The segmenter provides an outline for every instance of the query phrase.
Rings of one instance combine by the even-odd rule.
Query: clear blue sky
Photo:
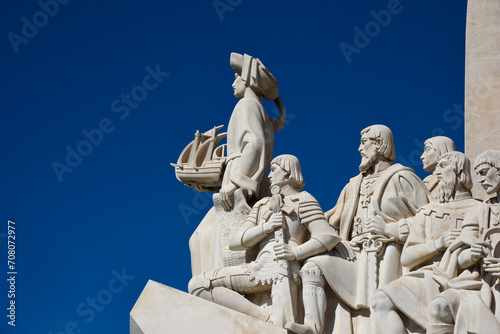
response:
[[[70,333],[77,327],[80,333],[128,333],[129,313],[149,278],[184,291],[190,278],[189,237],[210,206],[206,198],[177,182],[171,165],[197,129],[204,131],[216,125],[227,124],[236,101],[231,87],[234,77],[228,61],[231,51],[258,56],[279,80],[280,92],[289,116],[287,125],[276,135],[275,154],[292,153],[300,158],[307,188],[326,210],[332,208],[343,186],[357,173],[360,159],[358,151],[360,129],[379,122],[393,129],[399,160],[414,168],[419,176],[426,177],[419,160],[425,138],[438,134],[449,135],[463,150],[463,101],[466,1],[446,0],[306,1],[220,0],[218,13],[212,1],[64,1],[56,7],[53,0],[0,1],[1,172],[0,213],[0,332],[29,334]],[[16,221],[16,328],[7,325],[7,245],[5,236],[8,219]],[[185,219],[178,206],[190,206],[196,213]],[[80,149],[86,156],[69,158],[70,167],[66,160],[69,151]],[[264,105],[274,118],[277,114],[272,103]],[[85,145],[86,136],[92,136],[95,144]]]

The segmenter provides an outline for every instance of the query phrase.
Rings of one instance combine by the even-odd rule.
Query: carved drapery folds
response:
[[[391,129],[383,125],[373,125],[361,130],[359,151],[361,156],[358,175],[348,180],[335,205],[333,195],[330,210],[325,213],[314,197],[303,190],[304,182],[298,158],[291,155],[281,155],[273,159],[274,133],[285,124],[285,112],[278,91],[278,81],[258,58],[232,53],[229,62],[235,74],[234,95],[240,99],[233,110],[227,129],[227,144],[221,144],[226,133],[219,133],[221,125],[203,133],[196,132],[195,138],[182,152],[174,167],[178,180],[199,191],[214,192],[213,205],[190,239],[193,277],[188,285],[190,293],[295,333],[321,334],[368,333],[500,333],[500,151],[489,150],[479,154],[472,164],[464,154],[456,151],[452,139],[440,136],[427,139],[421,158],[424,170],[433,173],[423,181],[409,168],[395,163],[396,155]],[[473,174],[488,195],[485,201],[474,199],[471,194]],[[280,110],[278,119],[271,119],[264,108],[262,98],[274,101]]]

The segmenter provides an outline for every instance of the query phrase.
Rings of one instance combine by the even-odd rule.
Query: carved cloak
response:
[[[240,189],[252,191],[253,199],[257,200],[269,194],[269,179],[265,176],[271,164],[274,141],[273,125],[261,102],[254,98],[241,98],[234,109],[229,122],[227,134],[227,162],[222,185],[232,182]],[[193,234],[190,240],[191,261],[193,275],[223,267],[228,263],[235,265],[244,263],[244,256],[239,257],[241,263],[232,258],[227,262],[227,257],[234,257],[235,252],[230,252],[228,248],[228,241],[241,226],[248,215],[249,207],[240,191],[235,191],[234,196],[234,208],[229,212],[225,212],[220,202],[219,194],[214,194],[214,206],[206,215]],[[254,204],[250,201],[249,205]]]
[[[413,262],[407,259],[418,259],[419,264],[414,261],[410,266],[419,269],[411,272],[386,286],[381,288],[399,310],[423,328],[427,329],[431,321],[430,316],[429,305],[433,298],[437,296],[442,288],[439,282],[446,284],[451,277],[438,268],[441,261],[444,257],[443,253],[436,249],[435,242],[443,233],[453,228],[461,228],[467,212],[478,209],[482,203],[470,197],[466,199],[444,203],[434,202],[421,208],[412,222],[412,227],[403,251],[402,262]],[[450,275],[456,275],[458,262],[456,255],[453,262],[451,259],[447,266],[448,272],[451,265],[455,268]],[[457,249],[453,254],[458,255],[461,249]]]
[[[386,223],[395,223],[402,219],[414,216],[420,206],[427,204],[431,198],[429,192],[421,180],[414,174],[413,170],[398,164],[394,164],[381,173],[374,186],[368,212],[374,212],[378,216],[382,217]],[[362,284],[366,279],[366,252],[356,252],[357,259],[352,261],[341,258],[335,248],[329,254],[317,256],[309,259],[321,269],[326,280],[337,296],[351,308],[356,309],[369,307],[369,291],[366,291],[366,284]],[[343,190],[335,207],[326,214],[330,224],[336,229],[343,240],[350,240],[350,234],[354,217],[357,209],[360,187],[363,175],[360,174],[350,180]],[[400,257],[402,245],[396,242],[392,242],[387,244],[380,258],[379,265],[378,286],[384,285],[401,276],[401,270]]]
[[[449,289],[440,294],[438,298],[440,297],[445,299],[450,307],[455,324],[453,333],[457,334],[476,333],[493,334],[500,333],[500,281],[490,273],[482,271],[482,259],[480,261],[449,282]],[[479,234],[482,240],[490,240],[492,244],[491,256],[498,257],[500,246],[500,232],[497,231],[500,226],[498,221],[490,221],[491,213],[491,209],[488,205],[484,204],[477,210],[472,210],[466,215],[464,224],[475,224],[479,230]],[[490,236],[489,232],[494,232]]]
[[[274,143],[274,134],[272,122],[265,110],[261,102],[254,98],[247,97],[240,100],[235,107],[230,119],[227,132],[227,164],[224,176],[223,185],[231,182],[240,188],[250,190],[254,196],[258,196],[261,181],[268,178],[265,177],[271,163]]]

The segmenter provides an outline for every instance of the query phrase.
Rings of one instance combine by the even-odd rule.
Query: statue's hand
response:
[[[219,192],[221,199],[221,201],[225,211],[230,211],[233,206],[232,196],[234,192],[235,192],[237,188],[233,183],[229,182],[229,183],[225,185],[221,188]]]
[[[500,259],[491,257],[488,257],[483,259],[483,267],[486,272],[489,272],[493,275],[491,276],[500,277]]]
[[[488,253],[488,249],[492,247],[490,242],[482,241],[478,241],[471,244],[471,261],[475,263],[475,262],[479,261],[479,259],[487,257]]]
[[[367,226],[366,231],[368,232],[380,234],[384,235],[389,236],[388,225],[381,217],[377,216],[372,216],[374,217],[369,218],[367,222]]]
[[[338,243],[335,247],[335,248],[338,252],[342,258],[346,259],[349,261],[353,261],[357,258],[356,257],[354,250],[348,241],[342,240],[342,241]]]
[[[285,218],[282,212],[277,212],[279,213],[273,213],[269,219],[269,220],[264,223],[263,226],[263,230],[265,234],[269,234],[275,230],[276,228],[280,227],[284,229],[286,228],[286,225]]]
[[[287,244],[283,243],[279,243],[281,244],[277,244],[273,247],[276,257],[276,259],[284,259],[289,261],[293,261],[297,260],[297,256],[292,247]]]
[[[461,232],[459,229],[453,229],[445,232],[438,238],[435,242],[437,248],[442,251],[447,249],[452,243],[452,242],[460,236]]]

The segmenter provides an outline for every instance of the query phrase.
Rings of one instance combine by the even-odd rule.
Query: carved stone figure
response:
[[[400,253],[409,231],[406,219],[414,216],[418,208],[428,203],[431,197],[429,192],[423,183],[410,168],[394,163],[396,156],[391,129],[383,125],[373,125],[362,130],[359,151],[361,155],[360,174],[350,180],[341,193],[335,207],[325,214],[330,224],[336,229],[343,240],[330,254],[316,256],[308,260],[301,271],[303,282],[305,316],[304,325],[288,324],[286,328],[295,333],[323,333],[324,318],[326,303],[323,287],[325,279],[339,299],[335,317],[334,333],[369,332],[369,298],[376,288],[383,286],[401,276]],[[308,294],[308,285],[312,285]]]
[[[235,80],[233,84],[234,96],[241,99],[235,107],[229,121],[227,137],[227,155],[226,168],[220,193],[223,206],[227,211],[232,208],[232,194],[238,189],[242,189],[245,198],[257,198],[259,194],[260,182],[264,179],[271,162],[274,142],[274,131],[279,131],[285,123],[285,111],[278,90],[278,81],[258,59],[245,54],[232,53],[230,60],[231,66],[235,73]],[[275,102],[279,109],[280,115],[278,119],[271,119],[264,108],[261,97]]]
[[[433,173],[422,182],[411,169],[394,163],[395,153],[391,130],[381,125],[370,126],[361,132],[361,155],[360,174],[352,178],[342,191],[334,208],[325,214],[312,196],[301,190],[304,184],[299,163],[294,156],[279,156],[272,162],[274,135],[285,124],[285,111],[278,93],[278,82],[260,60],[247,55],[232,53],[229,61],[235,73],[234,96],[240,99],[233,110],[227,131],[227,144],[218,146],[226,134],[219,132],[221,125],[196,135],[194,139],[182,152],[175,166],[178,180],[199,191],[214,192],[214,204],[191,237],[190,243],[193,277],[189,284],[189,295],[150,281],[130,314],[131,333],[285,333],[283,327],[294,333],[321,334],[415,333],[442,334],[499,334],[500,327],[500,151],[487,151],[477,157],[474,167],[479,180],[474,187],[482,186],[490,197],[482,203],[471,198],[471,181],[468,158],[454,150],[454,142],[444,136],[427,139],[421,159],[425,170]],[[467,155],[472,158],[487,148],[499,148],[500,98],[500,0],[468,0],[467,20],[465,111],[465,146]],[[271,119],[264,109],[262,98],[275,101],[280,113],[279,119]],[[270,306],[250,302],[271,293]],[[236,312],[193,296],[199,296],[244,313]],[[271,165],[271,186],[264,176]],[[303,309],[299,304],[298,291],[302,291]],[[473,194],[484,199],[481,191]]]
[[[242,225],[255,201],[269,194],[269,183],[265,176],[269,168],[272,157],[274,141],[274,131],[280,130],[285,122],[285,111],[280,97],[278,93],[278,81],[262,63],[259,59],[246,55],[231,53],[230,64],[235,73],[235,79],[233,84],[234,94],[239,100],[232,113],[227,130],[227,156],[225,160],[225,168],[219,193],[213,196],[214,206],[206,215],[190,239],[190,245],[192,269],[193,275],[225,266],[245,263],[246,259],[244,252],[230,252],[228,242],[234,234]],[[268,100],[273,100],[278,107],[280,114],[278,119],[273,119],[269,117],[263,106],[262,97]]]
[[[489,197],[479,209],[471,212],[466,216],[464,224],[471,226],[471,233],[474,238],[470,248],[461,252],[460,257],[471,266],[468,271],[464,271],[460,276],[449,282],[449,288],[434,299],[430,305],[431,323],[427,333],[431,334],[464,333],[475,333],[488,334],[500,333],[500,216],[500,151],[489,150],[479,154],[475,160],[474,167],[478,177],[478,182],[485,190]],[[467,234],[465,227],[462,234]]]
[[[430,322],[429,304],[447,285],[449,280],[453,278],[468,265],[458,260],[464,246],[453,242],[460,234],[465,214],[480,207],[481,203],[473,199],[470,193],[472,186],[472,179],[469,159],[462,153],[454,151],[445,154],[440,157],[434,174],[438,179],[438,194],[436,199],[431,203],[422,207],[410,223],[411,227],[409,235],[401,256],[401,263],[410,269],[409,273],[385,286],[379,288],[372,297],[372,306],[378,327],[380,333],[406,333],[406,328],[415,324],[424,329],[428,329]],[[403,319],[410,319],[411,322],[404,323]]]
[[[446,153],[451,151],[455,151],[455,147],[454,143],[450,138],[443,136],[438,136],[427,139],[424,144],[424,151],[420,158],[422,161],[424,171],[430,172],[432,173],[423,180],[423,181],[433,196],[436,197],[437,193],[437,187],[438,181],[436,177],[433,173],[436,167],[437,163],[439,157]]]
[[[194,276],[191,280],[188,288],[190,293],[236,310],[259,319],[283,326],[286,321],[295,321],[298,272],[300,268],[299,262],[311,256],[331,250],[340,240],[334,229],[326,222],[323,211],[312,195],[301,190],[304,185],[300,164],[296,157],[289,155],[280,155],[272,161],[269,177],[274,195],[263,199],[256,203],[240,231],[232,239],[229,247],[233,250],[245,250],[258,247],[258,255],[253,262],[238,266],[226,267]],[[272,316],[264,309],[247,300],[244,296],[272,290]]]

